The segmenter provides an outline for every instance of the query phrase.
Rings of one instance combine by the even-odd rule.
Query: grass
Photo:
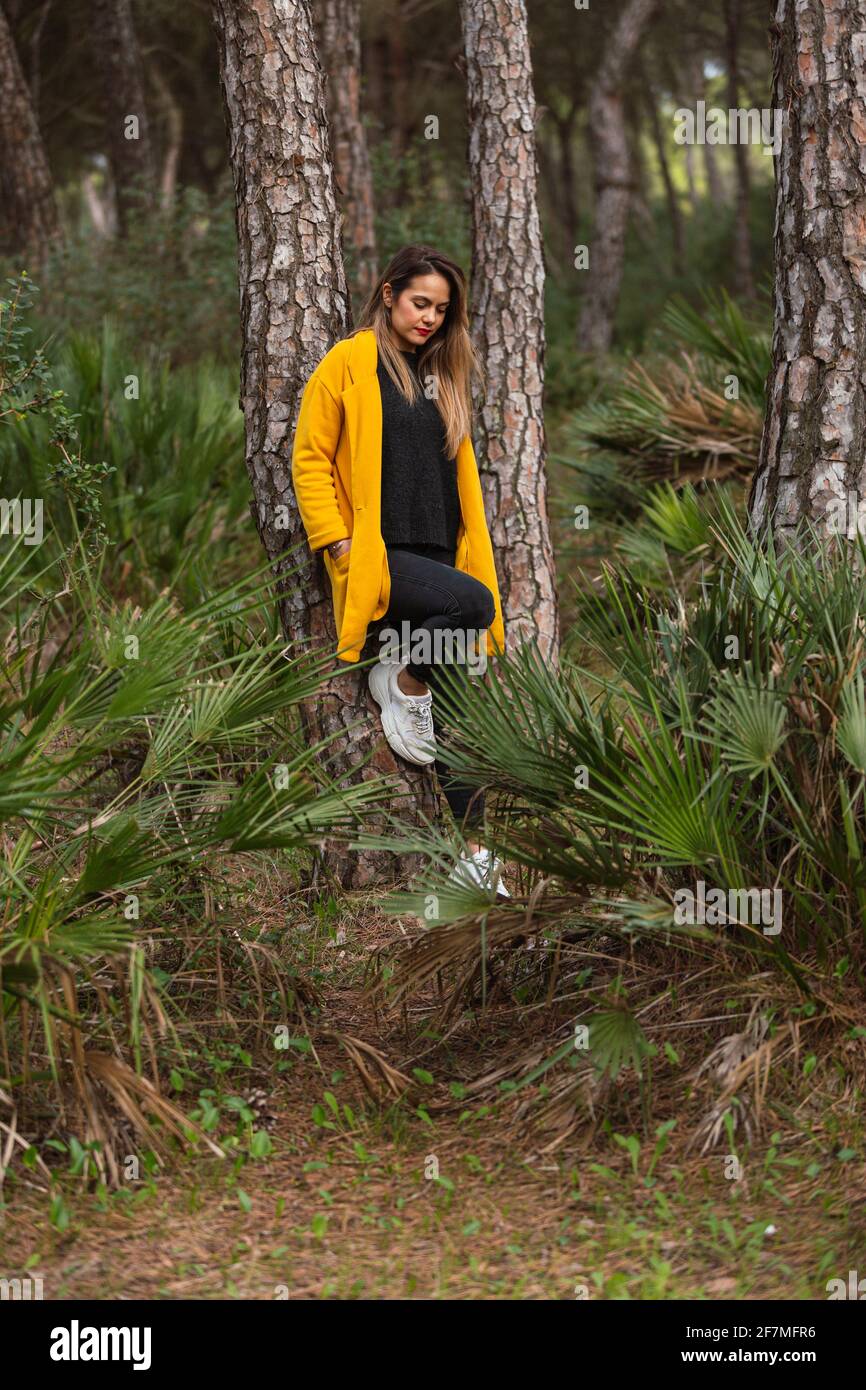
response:
[[[276,1156],[243,1175],[242,1187],[213,1162],[189,1167],[181,1184],[155,1184],[110,1198],[69,1196],[70,1224],[60,1233],[49,1226],[39,1205],[26,1197],[7,1219],[4,1264],[42,1272],[50,1298],[179,1297],[576,1298],[824,1298],[826,1280],[855,1266],[864,1236],[864,1219],[830,1175],[807,1180],[758,1151],[746,1160],[756,1177],[725,1183],[720,1165],[665,1166],[652,1190],[634,1184],[630,1167],[612,1148],[595,1163],[523,1159],[479,1122],[456,1131],[440,1123],[433,1132],[410,1129],[402,1146],[371,1138],[361,1159],[347,1145],[323,1141],[316,1132],[289,1139],[299,1115],[280,1116]],[[435,1150],[446,1186],[424,1177],[424,1157]]]
[[[823,1064],[792,1085],[792,1110],[783,1125],[768,1115],[759,1139],[734,1146],[741,1176],[732,1176],[728,1142],[705,1155],[689,1149],[689,1122],[703,1101],[697,1094],[683,1106],[681,1070],[658,1082],[658,1110],[678,1122],[658,1139],[659,1122],[644,1136],[633,1074],[626,1072],[608,1109],[551,1153],[545,1133],[520,1123],[511,1097],[472,1099],[453,1077],[492,1065],[513,1033],[507,1004],[467,1012],[450,1038],[438,1039],[427,1014],[372,1013],[365,985],[370,959],[394,934],[370,897],[325,903],[317,913],[292,887],[292,874],[272,863],[249,890],[249,924],[284,936],[283,947],[317,991],[308,1037],[293,1028],[293,1046],[280,1050],[262,1030],[203,1015],[186,1038],[187,1061],[177,1097],[226,1152],[222,1160],[199,1149],[162,1170],[143,1154],[138,1179],[111,1191],[81,1169],[80,1154],[53,1150],[50,1185],[36,1171],[7,1177],[2,1252],[3,1270],[43,1274],[46,1298],[430,1298],[613,1299],[825,1298],[825,1281],[855,1267],[866,1231],[866,1217],[846,1176],[863,1144],[862,1129],[834,1118],[841,1101]],[[421,1072],[423,1101],[371,1104],[341,1043],[342,1036],[363,1036],[408,1072]],[[682,1070],[693,1060],[680,1040]]]

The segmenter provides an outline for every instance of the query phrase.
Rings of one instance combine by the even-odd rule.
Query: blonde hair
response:
[[[451,258],[429,246],[413,244],[401,248],[386,266],[362,310],[357,325],[349,337],[365,329],[374,330],[379,355],[393,381],[409,404],[414,404],[423,395],[421,386],[392,340],[389,329],[390,311],[384,303],[382,292],[385,283],[391,283],[393,302],[406,290],[415,277],[437,273],[449,282],[452,293],[443,323],[430,342],[417,350],[418,374],[421,382],[429,375],[437,382],[436,406],[444,422],[448,457],[455,457],[464,437],[471,432],[473,378],[483,385],[484,373],[469,337],[466,281],[463,271]]]

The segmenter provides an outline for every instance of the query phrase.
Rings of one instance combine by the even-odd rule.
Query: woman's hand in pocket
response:
[[[349,554],[351,547],[351,538],[348,538],[334,543],[333,547],[328,547],[328,552],[333,563],[341,568],[348,566]]]

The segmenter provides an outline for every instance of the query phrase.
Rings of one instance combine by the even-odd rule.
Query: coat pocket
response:
[[[336,557],[332,557],[327,549],[323,552],[325,568],[327,572],[331,586],[336,631],[338,636],[341,630],[346,603],[351,548]]]

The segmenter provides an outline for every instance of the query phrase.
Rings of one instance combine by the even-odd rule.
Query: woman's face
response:
[[[392,301],[392,291],[389,281],[383,287],[383,297],[385,304],[391,307],[391,325],[398,347],[406,351],[416,349],[428,341],[441,328],[451,297],[451,287],[445,278],[437,273],[414,277],[397,299]]]

